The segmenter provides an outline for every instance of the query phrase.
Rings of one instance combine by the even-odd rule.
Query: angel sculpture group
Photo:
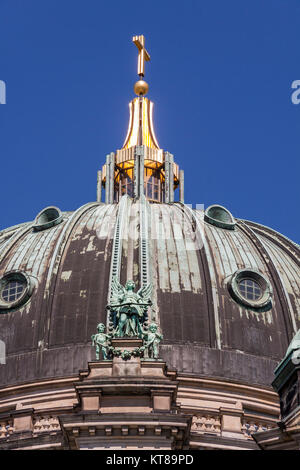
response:
[[[97,328],[98,332],[96,335],[92,335],[92,343],[96,348],[96,359],[100,360],[100,351],[104,360],[109,359],[112,353],[112,349],[110,345],[111,338],[122,337],[138,337],[144,340],[139,352],[149,358],[158,359],[158,346],[163,336],[157,332],[158,327],[155,323],[151,323],[148,331],[143,327],[148,317],[147,315],[148,307],[152,305],[151,298],[152,288],[151,283],[143,287],[136,293],[134,292],[135,284],[132,280],[127,281],[124,288],[114,277],[112,283],[112,291],[111,300],[107,308],[110,312],[110,323],[112,331],[110,334],[105,334],[105,328],[104,324],[99,324]]]
[[[143,337],[143,325],[147,317],[147,313],[148,307],[152,305],[151,298],[152,288],[151,283],[143,287],[136,293],[134,292],[135,284],[132,280],[127,281],[124,288],[114,277],[112,284],[112,292],[111,301],[107,308],[110,312],[112,322],[114,326],[114,337]]]

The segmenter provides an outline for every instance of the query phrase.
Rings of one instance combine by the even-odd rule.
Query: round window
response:
[[[246,306],[259,309],[263,307],[270,307],[271,305],[272,288],[269,282],[262,274],[257,271],[249,269],[240,269],[231,278],[228,287],[233,299]]]
[[[6,282],[1,291],[1,295],[2,299],[6,302],[11,302],[19,299],[22,295],[25,289],[27,284],[26,283],[19,280],[9,280],[11,281],[6,281]]]
[[[5,310],[12,309],[17,307],[23,304],[28,300],[32,293],[34,287],[34,283],[32,279],[27,274],[17,271],[13,271],[6,274],[0,279],[0,311]]]
[[[245,299],[252,300],[256,300],[260,299],[262,295],[262,291],[261,287],[257,282],[252,279],[243,279],[238,283],[238,287],[241,294]]]

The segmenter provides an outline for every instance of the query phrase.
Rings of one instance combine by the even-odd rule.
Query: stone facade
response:
[[[37,449],[41,448],[54,449],[131,449],[135,448],[186,449],[254,449],[258,448],[250,435],[257,430],[273,430],[278,420],[279,410],[277,395],[272,390],[235,383],[179,375],[174,371],[168,369],[163,361],[144,361],[134,357],[125,363],[114,357],[113,361],[97,361],[88,364],[88,370],[80,372],[79,377],[28,384],[22,387],[12,387],[1,391],[0,398],[1,409],[7,408],[0,416],[0,449]]]

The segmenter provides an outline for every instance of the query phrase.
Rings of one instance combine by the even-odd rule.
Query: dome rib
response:
[[[271,241],[269,237],[263,237],[263,235],[259,235],[264,246],[272,259],[273,259],[277,274],[281,281],[289,307],[289,311],[291,315],[294,331],[296,332],[299,326],[300,310],[300,305],[299,301],[300,297],[300,280],[299,273],[297,270],[298,265],[288,256],[285,250],[280,250],[280,247]],[[298,325],[296,324],[298,319]]]
[[[242,221],[248,226],[249,226],[256,232],[267,238],[273,242],[281,249],[285,251],[288,255],[288,256],[292,257],[296,263],[300,268],[300,251],[299,253],[300,246],[295,243],[288,238],[276,231],[266,226],[245,220]]]
[[[290,315],[297,305],[297,280],[298,266],[289,253],[288,245],[276,236],[277,243],[264,235],[264,230],[238,222],[235,230],[228,230],[208,224],[203,219],[203,211],[195,211],[181,203],[171,204],[148,204],[152,214],[149,222],[150,242],[149,267],[152,272],[153,301],[158,307],[155,311],[163,333],[162,356],[181,372],[246,380],[252,377],[251,367],[263,368],[263,364],[268,364],[268,378],[281,354],[278,344],[283,343],[283,349],[293,333]],[[19,227],[9,241],[12,248],[1,263],[1,271],[5,272],[9,261],[12,268],[19,268],[37,277],[39,281],[29,302],[19,309],[0,316],[0,330],[8,346],[6,373],[1,371],[1,380],[10,383],[25,382],[33,377],[37,379],[70,375],[92,358],[90,339],[99,320],[105,323],[113,240],[119,206],[115,204],[90,203],[66,215],[63,223],[43,232],[31,233],[30,224]],[[238,303],[228,291],[228,282],[236,269],[250,268],[258,270],[270,280],[274,293],[273,311],[257,312]],[[142,230],[140,203],[139,199],[130,199],[130,207],[124,215],[124,237],[121,260],[121,284],[132,277],[137,286],[141,280],[140,252],[146,226]],[[156,223],[161,224],[163,238],[155,236]],[[254,380],[264,384],[263,374],[261,369]],[[129,224],[136,230],[133,238],[129,238]],[[286,288],[284,293],[280,287],[280,283]],[[250,358],[248,367],[245,356]],[[289,259],[294,269],[289,268]],[[145,207],[144,219],[148,213]],[[296,245],[290,250],[296,252]],[[273,252],[267,242],[274,247]],[[231,363],[233,370],[227,369]]]
[[[6,258],[10,251],[17,242],[25,235],[30,231],[32,227],[32,223],[29,224],[22,228],[22,227],[16,230],[13,234],[7,241],[0,249],[1,263]]]
[[[189,215],[192,225],[194,225],[198,246],[203,246],[203,249],[199,250],[200,257],[204,266],[204,270],[206,293],[209,293],[207,305],[208,310],[209,326],[210,330],[209,334],[211,343],[211,347],[216,347],[217,349],[221,349],[221,329],[218,312],[218,294],[216,290],[216,284],[215,269],[214,269],[209,247],[205,236],[203,236],[204,232],[204,213],[202,216],[201,223],[199,217],[199,212],[192,210],[189,206],[182,204],[184,213]]]
[[[51,317],[53,302],[57,279],[57,274],[59,270],[60,263],[63,257],[63,254],[67,245],[67,241],[75,226],[82,216],[91,209],[99,206],[99,203],[88,203],[77,209],[70,217],[66,223],[57,241],[54,252],[52,255],[45,284],[44,295],[46,306],[44,326],[47,326],[49,320],[49,330],[47,336],[47,340],[44,346],[48,347],[49,343],[50,333]]]
[[[291,337],[295,333],[293,333],[295,326],[293,323],[293,318],[290,309],[289,303],[286,297],[286,293],[280,277],[274,264],[271,257],[262,243],[258,235],[249,227],[242,221],[238,221],[238,225],[244,232],[253,242],[255,246],[257,246],[269,269],[274,284],[276,288],[283,315],[283,319],[285,324],[286,339],[287,345],[282,347],[286,349],[288,346]],[[287,317],[286,312],[290,313]]]

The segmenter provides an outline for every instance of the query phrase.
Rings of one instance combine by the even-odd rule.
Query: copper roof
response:
[[[150,264],[154,289],[154,302],[164,339],[161,348],[163,357],[171,367],[176,367],[179,372],[238,380],[264,385],[272,383],[274,367],[283,356],[296,329],[300,328],[299,281],[299,251],[298,246],[271,229],[255,223],[237,220],[235,230],[227,230],[205,223],[202,210],[190,212],[185,205],[176,204],[151,204],[151,251]],[[37,279],[37,285],[29,302],[17,310],[0,314],[0,339],[5,341],[7,349],[7,364],[0,367],[0,382],[2,386],[50,377],[59,377],[77,374],[78,370],[86,367],[93,354],[90,338],[98,322],[105,322],[114,227],[119,205],[89,203],[72,213],[64,213],[62,223],[43,231],[34,232],[31,223],[8,229],[0,234],[0,276],[12,270],[21,270]],[[235,271],[245,267],[257,270],[269,279],[273,289],[273,305],[271,310],[258,313],[239,304],[231,297],[227,285],[228,280]],[[130,199],[127,206],[120,274],[121,283],[131,278],[139,284],[139,202]],[[198,245],[199,228],[203,235],[203,244]],[[157,236],[158,225],[159,230],[170,235],[165,237]],[[129,225],[134,236],[129,237]]]

